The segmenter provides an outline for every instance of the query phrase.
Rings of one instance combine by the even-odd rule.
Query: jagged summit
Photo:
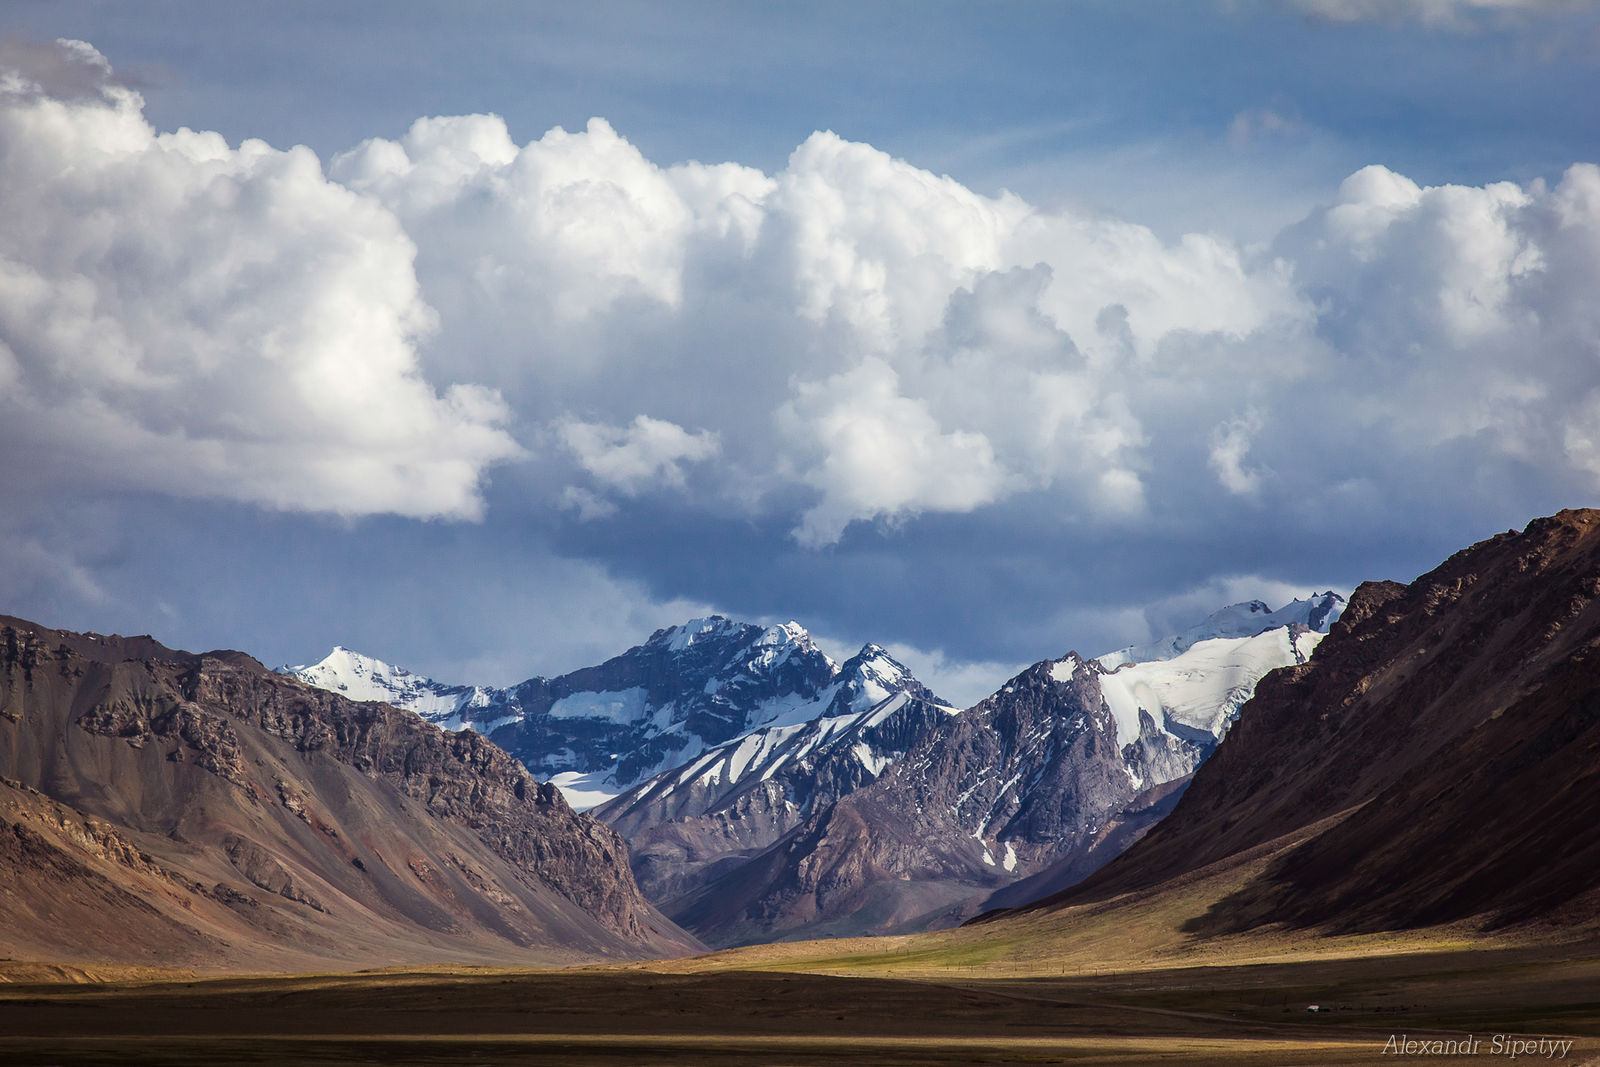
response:
[[[655,631],[644,643],[643,648],[664,647],[675,652],[682,652],[694,646],[737,644],[783,649],[788,648],[804,652],[816,651],[816,647],[810,635],[804,627],[792,620],[781,625],[763,627],[757,624],[740,622],[721,615],[711,615],[689,620],[684,623]]]

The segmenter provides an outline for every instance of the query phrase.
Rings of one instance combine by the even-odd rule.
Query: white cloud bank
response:
[[[428,357],[454,373],[483,375],[524,401],[524,414],[549,420],[592,476],[598,441],[577,440],[565,403],[603,410],[615,426],[647,406],[720,435],[725,498],[745,505],[799,487],[814,492],[793,530],[804,546],[828,545],[859,519],[897,522],[925,511],[966,512],[1026,491],[1057,491],[1082,504],[1086,514],[1127,517],[1144,509],[1142,430],[1123,383],[1182,358],[1164,356],[1163,343],[1183,335],[1243,337],[1306,313],[1281,264],[1246,267],[1236,247],[1204,234],[1166,245],[1143,227],[1111,219],[1041,211],[1011,195],[990,198],[828,132],[810,136],[776,176],[729,164],[656,166],[600,119],[579,134],[558,130],[518,148],[495,116],[420,120],[401,141],[371,140],[332,163],[334,177],[394,210],[421,247],[417,269],[445,324]],[[582,489],[566,497],[592,517],[612,510]]]
[[[864,145],[817,132],[774,175],[733,164],[655,164],[602,120],[517,146],[494,115],[420,119],[402,139],[368,141],[322,167],[312,154],[198,133],[154,134],[140,117],[138,97],[102,78],[93,94],[64,97],[12,73],[0,109],[0,400],[5,444],[108,483],[235,498],[287,509],[473,516],[485,469],[518,453],[507,425],[542,431],[530,483],[592,519],[626,516],[630,499],[669,489],[683,506],[724,513],[781,513],[802,546],[827,546],[857,523],[996,508],[1018,498],[1050,500],[1075,521],[1116,525],[1203,521],[1195,507],[1394,507],[1446,451],[1459,472],[1520,463],[1556,488],[1600,489],[1600,168],[1578,163],[1555,184],[1424,187],[1376,165],[1346,179],[1331,202],[1257,252],[1205,233],[1166,243],[1138,224],[981,194]],[[1434,490],[1459,496],[1486,491],[1464,476]],[[71,45],[63,53],[104,72],[98,55]]]
[[[255,140],[231,149],[219,135],[185,130],[158,136],[143,119],[139,95],[114,83],[104,59],[86,44],[63,42],[28,70],[15,65],[0,74],[0,445],[39,477],[242,500],[277,508],[350,514],[389,512],[418,517],[476,517],[482,508],[478,485],[486,466],[518,454],[518,445],[498,426],[508,414],[495,393],[466,384],[436,392],[419,374],[414,346],[434,325],[412,271],[413,246],[392,215],[379,204],[326,179],[316,157],[303,147],[281,152]]]

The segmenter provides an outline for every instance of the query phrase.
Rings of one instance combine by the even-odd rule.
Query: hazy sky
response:
[[[593,663],[695,613],[802,623],[839,654],[870,639],[890,646],[951,700],[972,701],[1018,665],[1075,648],[1089,655],[1157,635],[1234,599],[1273,601],[1374,578],[1410,579],[1464,544],[1561,507],[1597,503],[1600,449],[1600,8],[1577,0],[1234,0],[1128,3],[146,3],[11,0],[0,27],[0,610],[75,629],[151,633],[177,647],[242,647],[270,663],[314,661],[336,642],[454,681],[503,683]]]

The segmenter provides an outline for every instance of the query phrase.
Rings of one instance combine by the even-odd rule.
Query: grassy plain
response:
[[[1031,977],[978,973],[959,963],[941,972],[926,958],[902,957],[919,976],[867,975],[890,966],[847,967],[812,942],[822,972],[807,973],[804,961],[753,970],[719,966],[714,958],[685,963],[530,972],[473,969],[347,974],[12,984],[0,990],[0,1061],[9,1064],[636,1064],[673,1062],[707,1064],[1381,1064],[1389,1036],[1492,1039],[1498,1033],[1573,1039],[1565,1063],[1600,1062],[1600,944],[1375,952],[1255,962],[1213,962]],[[1309,1014],[1310,1002],[1332,1010]]]
[[[284,976],[198,976],[108,969],[89,973],[0,961],[0,1063],[29,1065],[368,1064],[793,1064],[1069,1064],[1326,1065],[1385,1063],[1388,1038],[1480,1038],[1482,1062],[1513,1062],[1489,1054],[1495,1034],[1574,1041],[1559,1063],[1600,1063],[1600,939],[1555,931],[1492,937],[1463,927],[1344,937],[1272,928],[1233,938],[1197,940],[1182,925],[1250,873],[1248,862],[1140,896],[925,935],[765,945],[682,960],[551,970],[467,968]],[[1525,1053],[1517,1062],[1553,1061]]]

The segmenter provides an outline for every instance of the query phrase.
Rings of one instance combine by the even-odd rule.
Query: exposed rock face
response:
[[[1278,857],[1265,873],[1193,925],[1198,932],[1227,932],[1275,922],[1368,932],[1468,919],[1492,926],[1531,920],[1593,922],[1600,909],[1593,876],[1600,860],[1600,511],[1569,511],[1476,544],[1409,585],[1381,581],[1362,585],[1311,663],[1274,674],[1260,685],[1236,728],[1195,778],[1171,816],[1126,854],[1078,887],[1039,906],[1080,902],[1150,887],[1258,846],[1310,835]]]
[[[668,914],[712,944],[734,944],[787,936],[896,932],[953,924],[987,906],[1015,899],[1019,890],[1042,894],[1081,878],[1120,851],[1166,812],[1190,773],[1209,755],[1260,678],[1273,668],[1302,661],[1321,638],[1301,621],[1311,610],[1334,616],[1325,596],[1281,618],[1264,609],[1255,614],[1268,629],[1250,636],[1194,637],[1168,660],[1136,665],[1117,655],[1110,666],[1075,654],[1034,665],[974,708],[936,724],[875,782],[818,808],[768,851],[720,872],[713,881],[663,905]],[[994,893],[1015,883],[1020,888],[995,898]]]
[[[0,763],[15,885],[48,871],[63,887],[54,902],[35,906],[8,896],[0,906],[36,911],[7,917],[14,946],[59,957],[215,965],[226,955],[256,966],[344,960],[366,964],[431,959],[525,960],[655,954],[693,946],[643,900],[626,866],[626,848],[613,830],[573,813],[556,791],[474,732],[448,733],[386,704],[357,703],[268,671],[242,653],[190,654],[168,650],[148,639],[69,634],[0,616]],[[72,909],[92,911],[92,900],[125,914],[119,936],[102,946],[83,942],[75,925],[50,919]]]

